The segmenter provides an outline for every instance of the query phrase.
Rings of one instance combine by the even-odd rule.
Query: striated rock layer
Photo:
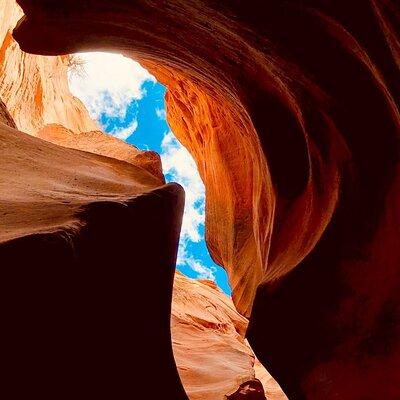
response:
[[[161,160],[158,153],[151,151],[142,151],[133,146],[126,143],[119,139],[100,131],[83,132],[77,134],[66,128],[61,125],[53,124],[49,124],[37,132],[36,136],[47,141],[66,147],[90,152],[124,161],[137,166],[142,167],[157,177],[160,181],[165,182],[164,176],[162,172]]]
[[[396,399],[400,398],[400,250],[398,244],[400,220],[399,118],[400,11],[395,0],[279,1],[192,1],[122,0],[76,1],[18,0],[26,14],[13,35],[27,52],[51,55],[94,49],[119,50],[141,62],[167,87],[168,120],[175,134],[195,157],[207,191],[207,242],[214,259],[226,268],[233,291],[234,302],[240,312],[251,317],[248,338],[260,361],[270,369],[291,399]]]
[[[183,191],[178,184],[165,184],[144,169],[115,159],[61,147],[18,131],[0,123],[0,255],[3,308],[3,337],[2,358],[6,368],[2,390],[13,398],[25,398],[36,394],[45,399],[82,397],[161,398],[187,399],[174,362],[170,336],[170,310],[175,263],[183,208]],[[151,280],[151,287],[142,284]],[[158,384],[154,386],[154,375]]]
[[[182,213],[182,194],[176,184],[163,185],[161,170],[154,174],[154,165],[147,169],[139,167],[135,161],[136,149],[121,142],[113,147],[101,146],[102,153],[126,158],[128,162],[92,154],[98,150],[100,132],[82,133],[79,137],[86,137],[85,152],[73,150],[70,136],[77,137],[59,125],[47,126],[44,131],[48,138],[66,147],[61,147],[27,135],[0,123],[0,155],[3,162],[0,167],[0,262],[10,267],[2,273],[3,292],[8,304],[4,330],[8,345],[4,360],[10,367],[7,377],[10,390],[12,386],[17,396],[40,392],[45,399],[79,391],[88,395],[170,396],[185,399],[170,350],[169,325],[173,270],[177,247],[177,235]],[[176,274],[172,302],[172,342],[176,364],[185,390],[191,400],[222,400],[246,389],[240,398],[264,400],[266,391],[269,400],[286,399],[280,388],[263,367],[257,365],[254,355],[244,337],[248,321],[236,311],[231,300],[210,281],[195,281]],[[148,393],[155,374],[160,387]],[[139,387],[131,387],[132,375],[142,383]],[[256,394],[247,390],[255,385],[259,389]],[[27,385],[14,381],[23,378]]]
[[[180,195],[172,185],[162,186],[164,182],[159,155],[153,152],[143,152],[100,131],[80,132],[87,116],[84,106],[74,118],[68,111],[78,105],[67,89],[65,67],[58,57],[43,57],[24,54],[12,40],[2,60],[2,82],[7,82],[8,104],[16,104],[13,115],[33,136],[63,147],[55,146],[0,125],[0,216],[0,262],[12,268],[2,275],[8,307],[5,319],[5,332],[9,345],[5,358],[9,366],[8,387],[14,386],[18,397],[39,392],[44,399],[58,397],[66,391],[72,395],[77,389],[87,397],[106,393],[112,397],[119,394],[152,398],[162,392],[163,397],[184,398],[170,350],[171,346],[166,323],[169,313],[172,257],[177,248],[170,241],[179,220]],[[174,354],[180,377],[190,399],[203,399],[248,398],[276,400],[286,398],[277,384],[255,360],[253,352],[244,338],[248,321],[235,310],[232,301],[210,281],[195,281],[176,275],[172,304],[172,329]],[[36,94],[33,104],[31,95],[37,82],[37,67],[54,72],[45,83],[45,91]],[[15,4],[7,1],[1,9],[3,27],[12,15],[21,15]],[[0,121],[12,128],[17,128],[5,104],[0,102]],[[55,93],[62,102],[56,116],[46,93]],[[160,388],[149,393],[150,380],[161,373],[166,377],[157,379]],[[157,294],[147,293],[147,285],[137,289],[136,281],[149,281]],[[39,114],[48,116],[59,123],[47,123]],[[140,383],[139,387],[130,385],[133,374]],[[148,241],[151,230],[157,230],[153,240]],[[149,365],[155,358],[158,364],[155,369]],[[18,71],[10,71],[10,65],[18,66]],[[69,129],[63,126],[67,117]],[[147,257],[153,251],[161,254]],[[137,270],[145,265],[147,272]],[[42,110],[35,108],[39,104],[44,105]],[[136,373],[139,364],[143,372]],[[28,385],[15,381],[16,377]],[[157,223],[167,225],[156,228]],[[43,374],[51,383],[42,379]]]
[[[1,0],[0,7],[0,96],[6,105],[18,128],[22,131],[34,135],[46,124],[60,124],[74,132],[81,132],[99,130],[98,126],[90,117],[88,112],[82,102],[71,94],[69,90],[67,76],[69,60],[70,56],[62,56],[46,57],[23,53],[12,36],[12,31],[19,19],[23,14],[22,10],[16,5],[15,0]]]
[[[178,273],[175,276],[172,306],[171,329],[174,356],[183,385],[190,400],[224,400],[228,397],[234,399],[264,400],[266,394],[268,400],[283,400],[287,399],[279,386],[262,366],[257,361],[250,347],[244,337],[248,321],[235,310],[232,300],[220,291],[212,281],[191,280]],[[258,390],[251,390],[254,386]],[[236,397],[240,393],[242,397]]]

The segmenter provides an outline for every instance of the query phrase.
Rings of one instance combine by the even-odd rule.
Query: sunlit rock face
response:
[[[173,356],[170,337],[170,309],[174,272],[184,200],[183,190],[176,184],[166,185],[152,174],[137,166],[111,158],[59,146],[21,132],[0,122],[0,256],[3,305],[2,312],[4,344],[1,357],[7,368],[2,389],[16,398],[25,398],[36,394],[45,399],[82,396],[86,398],[99,397],[147,397],[157,374],[159,386],[151,388],[151,394],[160,399],[166,393],[170,398],[187,399],[178,374]],[[132,377],[141,382],[139,386],[132,386]],[[142,284],[151,280],[151,288]]]
[[[195,157],[206,186],[207,198],[207,241],[214,259],[228,270],[235,305],[242,314],[251,316],[248,338],[260,361],[270,369],[291,399],[399,399],[400,347],[399,311],[400,296],[399,199],[400,193],[399,170],[399,5],[393,0],[284,1],[179,1],[160,2],[151,0],[78,2],[73,1],[19,0],[27,15],[14,34],[24,51],[45,54],[63,54],[98,48],[119,50],[141,62],[162,82],[168,86],[168,121],[176,135]]]
[[[16,127],[22,131],[63,146],[88,151],[126,161],[144,168],[150,171],[163,181],[159,156],[153,152],[141,151],[100,131],[98,125],[91,119],[87,110],[81,101],[72,95],[69,89],[67,75],[69,67],[70,56],[54,56],[46,57],[29,54],[22,52],[12,36],[12,30],[23,13],[14,0],[4,0],[0,5],[0,96],[8,113],[12,118]]]
[[[283,400],[287,399],[279,386],[263,367],[259,364],[245,338],[248,321],[236,311],[231,299],[219,290],[212,281],[191,280],[178,273],[175,277],[172,306],[171,331],[174,355],[182,382],[190,400],[223,400],[227,397],[233,399],[264,400],[266,395],[269,400]]]
[[[142,151],[131,145],[130,145],[99,130],[87,132],[82,132],[77,134],[66,128],[61,125],[55,124],[49,124],[37,132],[36,136],[47,141],[66,147],[86,151],[105,156],[114,158],[143,168],[158,178],[161,182],[165,182],[162,170],[160,157],[157,152],[147,151]]]
[[[12,31],[19,19],[23,14],[21,9],[16,5],[15,0],[2,0],[0,6],[0,96],[6,105],[17,126],[22,131],[36,136],[37,131],[47,124],[60,124],[74,132],[85,132],[99,129],[97,125],[90,117],[82,102],[71,94],[68,87],[67,74],[70,56],[40,57],[22,52],[12,36]]]
[[[19,127],[32,135],[19,131],[6,105],[0,101],[0,262],[4,267],[1,280],[7,308],[3,322],[7,345],[2,360],[8,365],[7,386],[19,398],[39,393],[43,399],[52,399],[68,395],[73,399],[77,392],[86,397],[125,397],[187,399],[215,400],[233,398],[281,400],[286,398],[279,386],[258,362],[244,337],[248,321],[236,311],[231,300],[210,281],[194,281],[179,275],[175,276],[173,296],[172,287],[179,228],[182,216],[183,194],[179,186],[165,183],[158,154],[142,151],[102,132],[91,122],[83,105],[70,94],[66,81],[65,57],[42,57],[23,53],[10,36],[10,28],[21,13],[13,2],[6,1],[0,9],[8,40],[0,65],[2,93]],[[175,360],[172,355],[170,335],[170,312],[172,296],[172,342]],[[53,71],[45,82],[41,80],[39,71]],[[46,89],[38,92],[37,87],[43,83]],[[131,385],[133,377],[140,385]],[[152,384],[157,376],[157,388]],[[49,94],[55,95],[49,102]]]

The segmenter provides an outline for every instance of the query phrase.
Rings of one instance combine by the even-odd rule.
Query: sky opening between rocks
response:
[[[160,154],[164,172],[167,182],[177,182],[184,187],[186,194],[186,201],[178,253],[177,269],[188,277],[214,280],[225,293],[231,294],[225,270],[214,263],[210,257],[204,239],[205,203],[205,191],[195,163],[188,151],[179,143],[167,124],[164,98],[166,89],[148,71],[132,60],[117,54],[93,52],[95,53],[80,53],[74,56],[77,62],[73,63],[69,71],[69,83],[72,93],[83,101],[92,118],[96,120],[105,132],[137,147],[142,150],[153,150]]]

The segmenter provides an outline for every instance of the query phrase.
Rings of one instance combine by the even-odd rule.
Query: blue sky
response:
[[[83,53],[79,55],[85,62],[83,70],[78,73],[70,70],[69,81],[71,91],[84,102],[92,117],[97,120],[104,131],[144,150],[154,150],[161,155],[164,173],[167,181],[178,182],[185,188],[186,202],[179,248],[177,267],[179,271],[192,278],[204,278],[214,280],[225,293],[231,294],[225,271],[214,263],[210,257],[204,241],[204,207],[205,203],[204,186],[199,176],[193,159],[184,147],[177,141],[166,122],[164,97],[166,88],[137,63],[120,55],[105,53]]]

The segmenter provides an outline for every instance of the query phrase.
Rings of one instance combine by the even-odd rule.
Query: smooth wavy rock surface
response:
[[[19,19],[23,14],[22,10],[16,5],[15,0],[1,0],[0,7],[0,97],[5,103],[19,130],[34,135],[43,127],[48,124],[60,124],[76,133],[97,130],[99,129],[98,125],[91,119],[88,112],[82,102],[70,93],[67,77],[69,56],[62,56],[46,57],[29,54],[22,52],[12,36],[12,31]]]
[[[37,395],[44,399],[79,397],[165,397],[187,399],[178,374],[173,356],[170,335],[170,310],[175,265],[184,198],[183,190],[176,183],[167,185],[142,168],[111,158],[58,146],[0,124],[0,254],[3,307],[3,362],[7,365],[2,390],[17,399]],[[158,387],[152,385],[154,377],[150,370],[158,375]],[[151,281],[151,288],[143,285],[143,281]],[[141,385],[131,385],[134,377]]]
[[[135,58],[168,87],[167,104],[168,121],[175,134],[194,156],[206,186],[206,238],[212,257],[228,271],[236,308],[251,321],[246,335],[259,360],[268,368],[290,398],[318,400],[399,399],[400,395],[400,286],[399,209],[400,185],[399,117],[400,15],[398,2],[393,0],[318,1],[314,0],[193,1],[123,0],[74,1],[18,0],[26,15],[13,34],[23,50],[44,55],[68,54],[81,50],[110,49]]]
[[[217,288],[214,282],[189,279],[179,273],[175,275],[172,306],[171,329],[173,348],[174,354],[181,380],[190,400],[223,400],[227,398],[237,399],[272,400],[283,400],[287,399],[279,386],[260,363],[255,358],[254,354],[245,338],[248,321],[236,311],[231,299]],[[242,388],[246,386],[250,387],[255,386],[257,391]]]

